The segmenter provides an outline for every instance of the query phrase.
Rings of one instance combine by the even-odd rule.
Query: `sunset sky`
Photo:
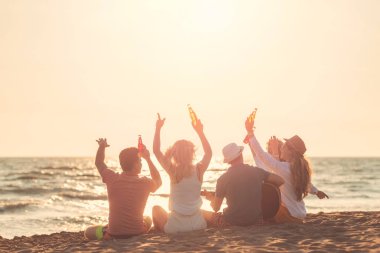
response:
[[[147,1],[41,1],[1,0],[0,8],[0,156],[94,156],[97,146],[95,139],[106,136],[110,144],[109,155],[117,155],[122,148],[137,144],[137,135],[141,134],[146,145],[151,150],[157,111],[167,120],[162,132],[162,145],[164,149],[178,139],[192,139],[200,149],[200,143],[190,124],[186,105],[190,103],[204,124],[204,129],[213,149],[215,157],[221,156],[221,148],[230,142],[242,143],[244,136],[244,121],[253,108],[257,107],[256,134],[263,145],[272,134],[285,138],[297,134],[305,140],[308,156],[380,156],[380,14],[380,1],[239,1],[235,0]]]

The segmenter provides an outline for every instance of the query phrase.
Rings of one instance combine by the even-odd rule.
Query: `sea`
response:
[[[0,158],[0,236],[11,239],[16,236],[28,236],[36,234],[48,234],[63,231],[80,231],[93,224],[106,224],[108,217],[108,204],[106,187],[102,182],[94,163],[94,157],[68,158],[32,158]],[[321,200],[311,194],[304,199],[309,213],[345,211],[380,211],[380,158],[335,158],[315,157],[310,159],[313,167],[312,183],[318,188],[326,193],[330,198]],[[145,210],[145,215],[151,216],[151,210],[154,205],[159,205],[168,210],[169,178],[154,159],[154,161],[159,170],[163,180],[163,186],[149,197]],[[219,176],[225,172],[228,167],[219,159],[214,159],[204,177],[203,189],[213,190]],[[121,171],[117,159],[108,158],[106,162],[108,166],[116,171]],[[149,176],[147,164],[143,162],[142,175]],[[211,210],[209,201],[203,199],[203,209]],[[255,165],[252,160],[247,160],[246,163]]]

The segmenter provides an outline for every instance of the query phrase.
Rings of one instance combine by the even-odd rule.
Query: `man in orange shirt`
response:
[[[96,156],[96,166],[102,178],[102,181],[107,185],[107,189],[109,205],[109,222],[107,226],[99,225],[91,226],[86,229],[84,233],[86,238],[96,240],[104,240],[112,238],[128,238],[132,236],[142,234],[148,232],[152,224],[150,217],[144,217],[143,214],[148,197],[150,192],[154,192],[160,187],[162,183],[160,175],[157,169],[150,159],[150,153],[145,147],[140,156],[147,161],[152,179],[140,176],[141,169],[142,165],[137,148],[133,147],[128,148],[121,151],[119,157],[120,164],[123,172],[119,174],[109,169],[104,161],[105,155],[105,148],[109,146],[106,139],[101,139],[97,140],[99,147]]]

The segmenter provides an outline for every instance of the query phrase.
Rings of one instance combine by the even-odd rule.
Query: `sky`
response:
[[[167,119],[162,132],[162,146],[163,150],[179,139],[192,140],[198,148],[198,154],[202,154],[200,142],[191,126],[186,106],[190,103],[204,124],[204,129],[213,149],[214,157],[220,157],[223,146],[233,141],[241,145],[245,134],[244,121],[253,108],[258,108],[255,134],[263,146],[271,135],[288,138],[298,133],[306,143],[308,156],[353,156],[357,157],[380,156],[380,120],[378,112],[380,105],[380,1],[248,1],[226,0],[97,1],[91,0],[75,1],[35,1],[1,0],[0,5],[0,157],[45,156],[95,156],[97,138],[106,137],[111,146],[106,154],[116,157],[122,148],[137,145],[137,138],[140,133],[144,142],[151,150],[157,112]]]

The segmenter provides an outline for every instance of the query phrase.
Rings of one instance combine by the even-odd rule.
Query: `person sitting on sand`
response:
[[[128,238],[135,235],[143,234],[148,232],[152,224],[150,217],[144,217],[143,214],[148,197],[150,192],[154,192],[162,185],[160,174],[151,160],[149,151],[145,147],[140,155],[145,159],[148,164],[152,179],[139,176],[142,166],[141,159],[137,148],[133,147],[127,148],[121,151],[119,157],[120,164],[123,171],[121,174],[116,173],[108,168],[104,161],[105,157],[105,148],[109,146],[106,139],[101,138],[97,140],[99,147],[96,156],[96,166],[102,178],[103,182],[107,185],[107,189],[109,205],[109,222],[107,226],[97,225],[88,227],[84,233],[86,238],[94,240],[98,240],[116,238]]]
[[[206,198],[211,201],[211,205],[215,213],[208,217],[211,226],[222,227],[230,225],[245,226],[263,223],[263,219],[261,203],[262,197],[262,186],[263,182],[270,183],[278,187],[285,182],[280,176],[266,171],[260,168],[244,164],[242,152],[244,147],[231,142],[223,148],[224,162],[231,165],[225,173],[219,177],[217,181],[215,195],[206,191]],[[223,211],[223,213],[219,212],[222,203],[224,198],[226,198],[227,206]]]
[[[275,136],[271,136],[267,143],[267,150],[270,155],[277,160],[282,161],[281,156],[281,149],[284,143],[284,142],[279,139]],[[315,195],[320,199],[329,198],[327,194],[322,191],[321,191],[311,183],[310,182],[310,186],[308,190],[308,193]],[[275,173],[275,171],[271,171],[257,156],[251,146],[250,146],[253,157],[257,166],[271,172]]]
[[[303,199],[310,192],[311,186],[311,168],[307,160],[305,159],[304,154],[306,151],[306,147],[302,139],[297,135],[296,135],[289,139],[282,145],[280,153],[277,154],[279,142],[272,138],[270,140],[268,144],[274,156],[280,160],[278,160],[264,151],[258,142],[253,131],[254,121],[251,121],[247,118],[245,125],[249,138],[249,142],[253,155],[256,156],[256,160],[260,161],[266,167],[270,170],[281,176],[286,182],[280,187],[282,203],[280,209],[274,218],[275,223],[280,223],[289,222],[302,223],[306,215],[306,209]],[[325,195],[322,191],[321,196]]]
[[[193,164],[195,153],[195,147],[192,142],[185,140],[179,140],[163,154],[160,149],[160,134],[162,126],[164,125],[165,119],[161,119],[158,113],[153,146],[153,151],[157,159],[163,168],[168,174],[170,178],[169,215],[161,206],[154,206],[152,211],[153,221],[155,228],[166,233],[172,233],[183,232],[204,229],[208,226],[200,208],[202,204],[202,200],[200,195],[203,176],[209,165],[212,155],[212,151],[209,143],[204,135],[202,122],[198,118],[193,126],[201,141],[204,152],[202,160],[198,164]]]

